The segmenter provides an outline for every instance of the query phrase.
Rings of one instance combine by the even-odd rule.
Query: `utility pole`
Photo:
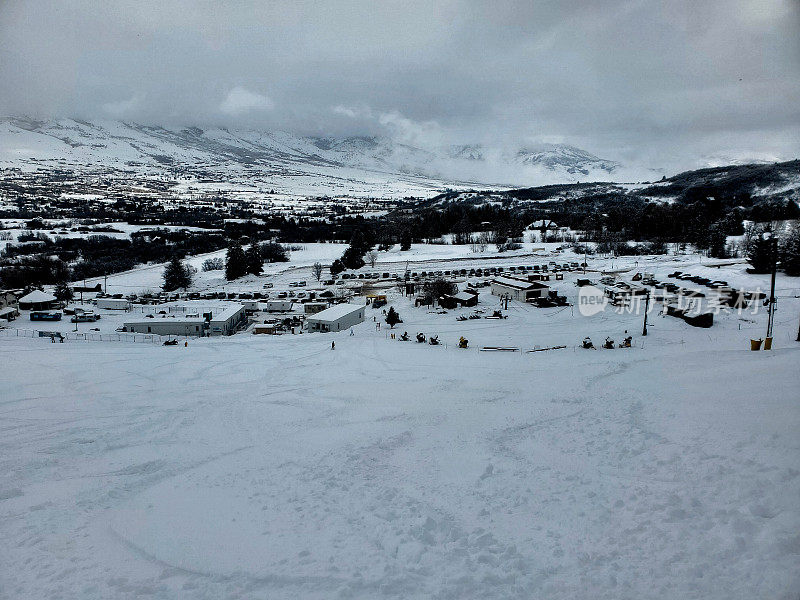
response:
[[[643,329],[642,334],[643,336],[647,336],[647,317],[649,306],[650,293],[651,292],[647,291],[646,296],[646,301],[644,313]]]
[[[773,334],[773,328],[775,305],[775,288],[777,264],[777,238],[773,235],[771,236],[772,248],[772,261],[771,276],[770,295],[768,309],[768,320],[766,337],[771,338]]]

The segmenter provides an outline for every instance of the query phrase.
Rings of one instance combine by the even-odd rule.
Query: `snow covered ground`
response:
[[[648,337],[640,337],[642,316],[609,311],[585,318],[574,308],[538,309],[513,303],[505,320],[455,321],[460,310],[437,315],[390,290],[390,302],[405,320],[396,330],[440,335],[439,347],[394,340],[371,319],[382,312],[368,309],[368,320],[349,333],[191,339],[186,347],[100,342],[50,343],[44,339],[0,338],[0,539],[0,598],[610,598],[796,599],[800,593],[800,406],[798,402],[800,283],[780,276],[775,351],[748,352],[749,338],[763,336],[766,313],[721,314],[711,329],[695,329],[678,319],[651,314]],[[745,274],[743,264],[712,267],[705,258],[639,259],[641,268],[662,277],[675,268],[723,279],[747,289],[764,288],[766,277]],[[270,275],[277,289],[327,252],[337,257],[342,248],[322,245],[293,254],[292,271]],[[575,347],[583,336],[620,338],[626,329],[635,335],[633,349],[585,350]],[[532,353],[481,353],[481,345],[561,346],[568,348]],[[417,248],[417,259],[446,267],[433,249]],[[575,300],[574,274],[552,284]],[[479,307],[490,313],[499,302],[482,287]],[[634,259],[616,260],[614,269],[636,267]],[[459,335],[470,338],[469,350],[455,348]],[[612,261],[595,259],[593,267],[610,270]],[[127,274],[139,285],[147,269]],[[544,261],[506,257],[507,264]]]

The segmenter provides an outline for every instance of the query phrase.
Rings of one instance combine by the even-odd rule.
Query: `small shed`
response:
[[[335,305],[312,316],[307,319],[308,327],[308,331],[331,332],[347,330],[351,327],[364,321],[365,305],[357,305],[345,303]]]
[[[15,307],[11,306],[6,306],[8,307],[0,308],[0,319],[2,320],[11,321],[15,319],[15,318],[19,316],[19,311]]]
[[[477,306],[478,302],[478,292],[471,290],[466,290],[459,292],[452,296],[461,307],[472,307]]]
[[[40,290],[35,290],[19,299],[19,308],[23,310],[44,311],[56,308],[57,300],[54,296]]]
[[[449,309],[454,309],[457,307],[470,307],[477,306],[478,300],[478,296],[477,292],[471,292],[466,290],[450,295],[446,295],[438,299],[439,304],[442,308]]]
[[[268,324],[256,324],[253,328],[252,333],[257,335],[260,334],[274,335],[277,333],[277,329],[276,324],[272,323]]]

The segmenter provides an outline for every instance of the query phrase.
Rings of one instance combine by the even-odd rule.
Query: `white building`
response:
[[[498,277],[491,282],[491,294],[498,296],[507,296],[514,301],[526,302],[534,298],[541,297],[547,295],[548,286],[536,281],[531,281],[510,277]]]
[[[142,318],[141,320],[125,322],[123,329],[127,332],[168,336],[194,336],[201,337],[207,335],[207,322],[204,318],[195,316],[191,317],[176,315],[158,315],[151,318]]]
[[[240,324],[247,320],[244,306],[240,304],[233,304],[217,308],[213,308],[210,312],[209,327],[209,331],[208,335],[230,335],[234,333]]]
[[[244,307],[240,304],[223,304],[215,306],[202,308],[190,306],[181,312],[172,312],[168,314],[159,314],[125,322],[123,328],[125,332],[144,333],[159,335],[194,336],[204,336],[231,335],[247,319]]]
[[[308,331],[333,332],[346,330],[355,325],[363,322],[366,308],[365,305],[357,305],[345,303],[332,306],[307,318],[307,324]]]
[[[57,299],[52,295],[40,290],[33,290],[33,291],[19,299],[19,309],[24,310],[32,310],[36,311],[45,310],[49,310],[55,308],[57,304]]]

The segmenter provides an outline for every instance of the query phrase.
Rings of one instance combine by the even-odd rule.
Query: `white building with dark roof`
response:
[[[33,291],[19,299],[19,308],[22,310],[32,310],[36,311],[41,310],[49,310],[55,307],[57,303],[55,296],[40,290],[33,290]]]

